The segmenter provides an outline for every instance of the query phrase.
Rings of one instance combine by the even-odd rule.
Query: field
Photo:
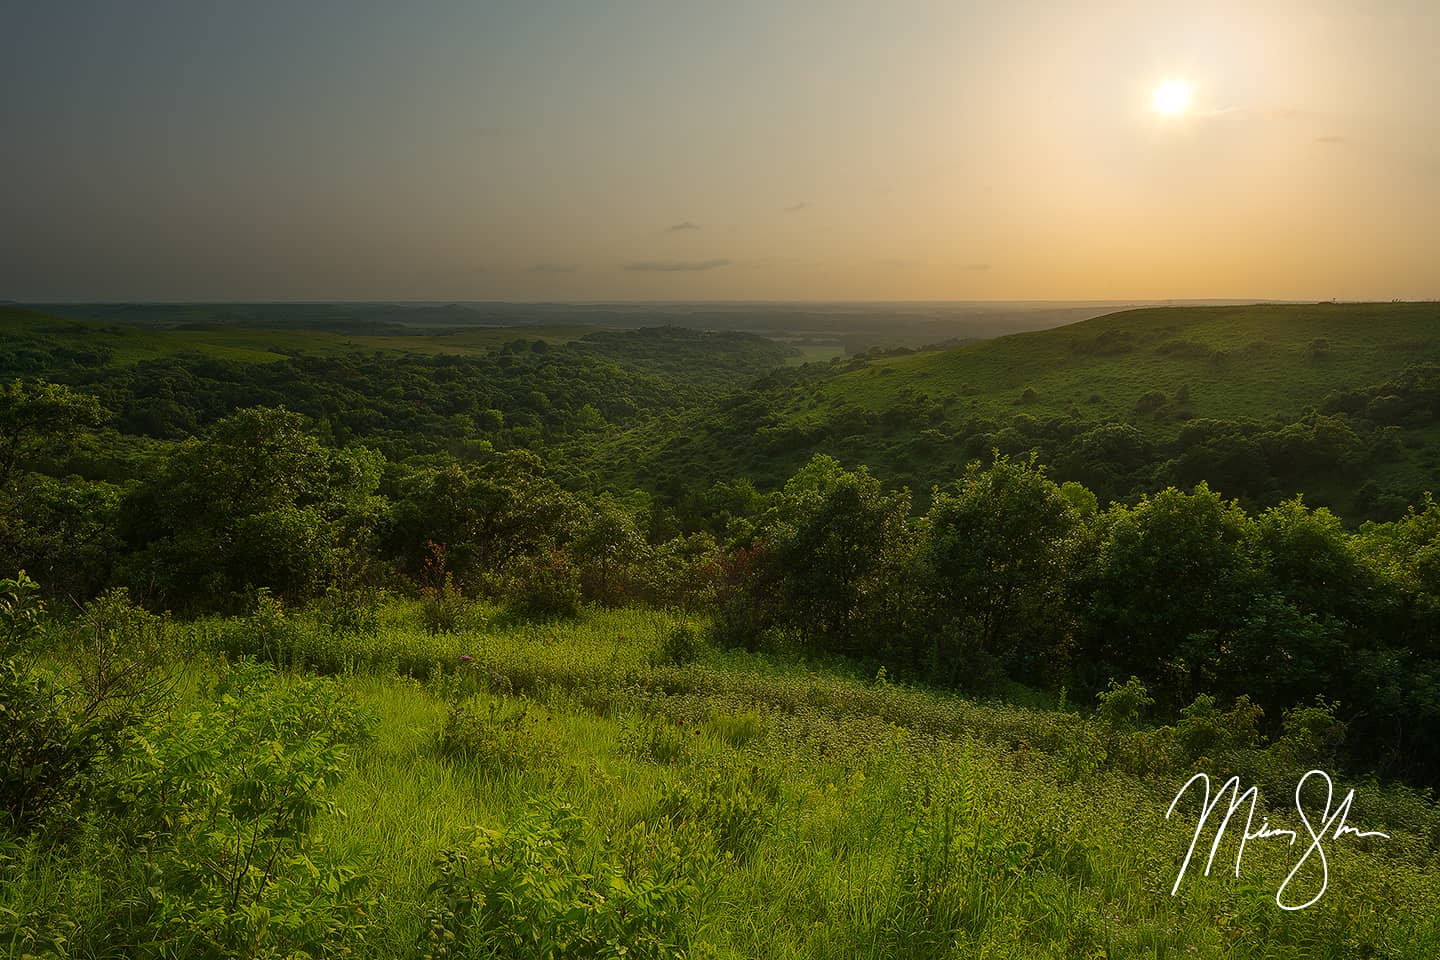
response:
[[[218,680],[232,672],[219,651],[257,644],[290,669],[247,676],[251,698],[295,689],[314,702],[333,697],[368,718],[370,734],[347,744],[332,786],[315,785],[316,800],[332,801],[296,848],[322,879],[340,864],[356,874],[345,886],[343,921],[329,936],[354,956],[620,956],[578,941],[622,932],[636,956],[753,957],[1432,957],[1440,946],[1440,886],[1435,873],[1440,814],[1408,791],[1361,782],[1350,822],[1392,833],[1390,842],[1335,841],[1329,848],[1329,889],[1316,906],[1281,912],[1273,899],[1293,856],[1282,846],[1252,842],[1239,879],[1229,875],[1235,840],[1226,841],[1212,877],[1193,867],[1176,897],[1169,892],[1193,829],[1194,813],[1167,821],[1164,810],[1189,770],[1139,770],[1129,752],[1138,741],[1082,711],[964,700],[788,660],[666,645],[681,617],[654,610],[590,611],[576,622],[520,623],[483,604],[466,608],[454,633],[427,633],[419,603],[384,605],[373,634],[348,639],[328,632],[320,615],[194,623],[171,630],[188,654],[168,667],[181,678],[173,698],[143,735],[161,757],[192,718],[216,707]],[[118,834],[94,831],[51,853],[9,851],[0,860],[0,940],[14,956],[39,954],[61,923],[64,956],[148,955],[145,898]],[[274,893],[255,896],[253,909],[272,911],[254,955],[284,948],[286,914],[305,911]],[[336,896],[301,870],[294,878],[314,913]],[[1267,790],[1275,822],[1294,822],[1278,786]],[[491,906],[456,913],[457,894]],[[456,853],[469,856],[462,880],[454,880]],[[334,678],[306,679],[306,664]]]

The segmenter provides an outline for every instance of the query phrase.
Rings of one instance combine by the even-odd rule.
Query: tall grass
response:
[[[336,809],[315,826],[314,846],[366,876],[375,903],[356,956],[491,956],[536,917],[574,917],[573,938],[544,926],[552,956],[605,956],[604,937],[631,938],[632,956],[755,957],[1414,957],[1440,956],[1440,817],[1426,795],[1369,783],[1360,785],[1351,822],[1394,834],[1386,841],[1337,841],[1329,847],[1330,889],[1316,907],[1293,914],[1278,910],[1273,896],[1295,856],[1280,844],[1252,842],[1237,879],[1228,843],[1209,878],[1193,867],[1176,897],[1169,893],[1195,821],[1165,818],[1165,807],[1189,771],[1118,762],[1097,722],[1066,713],[971,701],[754,657],[700,650],[698,662],[676,667],[661,652],[681,618],[644,610],[596,611],[562,624],[505,622],[496,610],[476,608],[468,626],[453,633],[428,633],[414,603],[390,603],[373,633],[335,640],[333,661],[321,625],[289,614],[287,665],[331,673],[342,700],[375,718],[374,736],[351,747],[345,774],[331,794]],[[99,821],[90,832],[57,845],[6,841],[0,852],[0,951],[60,956],[105,955],[104,899],[133,895],[144,870],[108,840]],[[172,715],[180,717],[204,701],[251,623],[196,623]],[[552,818],[564,810],[564,856],[537,853],[504,831]],[[461,710],[475,750],[448,749]],[[441,878],[465,862],[469,888]],[[463,888],[487,895],[483,910],[453,892]],[[1287,797],[1274,795],[1275,820],[1284,820]],[[540,832],[535,851],[561,843]]]

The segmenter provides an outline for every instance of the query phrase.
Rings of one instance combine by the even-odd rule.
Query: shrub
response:
[[[452,576],[447,573],[443,585],[439,587],[428,587],[423,590],[420,610],[422,623],[427,633],[433,636],[444,633],[455,633],[460,626],[467,607],[465,599],[455,585]]]
[[[1308,767],[1332,762],[1346,738],[1346,725],[1334,716],[1340,706],[1338,702],[1328,702],[1318,695],[1313,703],[1298,705],[1285,712],[1282,723],[1282,734],[1270,749],[1294,767]]]
[[[125,588],[115,588],[87,603],[69,632],[71,641],[70,657],[77,682],[76,695],[83,697],[85,713],[93,715],[109,714],[125,722],[152,714],[167,698],[175,681],[170,668],[176,645],[174,632],[169,622],[132,603]]]
[[[63,815],[79,813],[94,791],[100,762],[115,749],[117,726],[112,720],[88,717],[72,709],[64,692],[43,678],[25,673],[13,659],[0,663],[0,728],[6,732],[0,738],[0,826],[25,834],[56,823]]]
[[[44,609],[35,583],[22,571],[13,579],[0,579],[0,732],[0,825],[23,834],[57,824],[64,816],[76,814],[90,798],[97,781],[100,763],[118,748],[121,722],[104,712],[89,710],[83,699],[21,665],[20,654],[32,648],[40,632],[40,618]]]
[[[582,593],[579,573],[564,550],[551,550],[537,557],[525,557],[517,562],[511,588],[510,605],[515,611],[525,616],[541,619],[569,618],[579,615]]]
[[[738,594],[725,601],[719,608],[706,629],[707,639],[710,644],[723,649],[745,649],[753,652],[761,648],[765,640],[766,626],[763,614],[754,597]]]
[[[671,843],[655,843],[644,858],[612,858],[602,853],[590,857],[584,840],[588,825],[568,804],[536,803],[525,816],[501,830],[473,828],[459,845],[442,852],[435,863],[439,875],[426,891],[427,908],[420,936],[421,955],[426,959],[457,956],[519,956],[553,958],[598,958],[633,957],[639,960],[682,960],[689,956],[688,905],[698,893],[696,874],[705,862]]]
[[[453,760],[468,762],[492,771],[520,769],[553,756],[554,746],[529,734],[529,728],[533,721],[529,716],[528,706],[522,703],[512,704],[504,700],[491,700],[482,707],[473,699],[452,705],[438,739],[437,747],[441,755]]]
[[[40,621],[44,608],[39,596],[39,586],[22,570],[12,579],[0,579],[0,658],[8,659],[28,650],[40,634]]]
[[[127,751],[113,784],[111,825],[118,837],[151,863],[145,910],[126,903],[116,904],[112,936],[130,938],[112,945],[120,956],[149,951],[162,942],[186,956],[240,957],[337,955],[363,928],[366,911],[365,880],[351,865],[326,858],[312,843],[311,829],[317,818],[336,809],[328,795],[349,764],[345,746],[368,738],[371,719],[339,696],[336,686],[325,680],[284,678],[266,664],[243,664],[230,669],[219,681],[212,701],[141,734],[141,749]]]
[[[694,629],[685,623],[675,627],[663,637],[656,659],[656,663],[683,666],[699,660],[704,649],[704,644]]]
[[[315,605],[315,611],[322,626],[330,633],[343,638],[375,633],[379,628],[379,613],[385,598],[384,590],[366,588],[346,589],[331,585]]]
[[[218,651],[231,659],[252,658],[282,666],[292,661],[300,627],[287,617],[283,604],[266,587],[255,591],[250,612],[246,616],[224,622],[217,636]]]
[[[1258,725],[1264,711],[1246,696],[1239,697],[1227,712],[1219,710],[1214,697],[1200,694],[1192,703],[1181,710],[1179,721],[1175,725],[1175,748],[1180,764],[1197,764],[1207,760],[1214,761],[1237,751],[1256,748],[1260,740]]]
[[[1123,686],[1112,679],[1107,690],[1097,695],[1098,704],[1096,715],[1101,721],[1114,730],[1132,730],[1137,726],[1141,713],[1156,702],[1136,676],[1132,676]]]
[[[641,713],[630,718],[624,723],[619,740],[621,753],[635,759],[664,764],[676,763],[687,759],[691,753],[690,741],[699,733],[698,727],[693,731],[675,724],[660,715],[651,713]]]
[[[664,784],[658,806],[658,813],[673,824],[695,823],[710,831],[719,850],[740,859],[747,857],[774,823],[775,786],[764,782],[756,767],[744,772],[733,770],[713,771],[698,787],[675,782]]]

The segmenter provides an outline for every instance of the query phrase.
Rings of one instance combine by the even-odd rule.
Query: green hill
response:
[[[763,487],[777,485],[817,451],[871,469],[889,483],[908,485],[922,500],[932,485],[946,483],[993,450],[1021,457],[1033,451],[1060,477],[1085,483],[1104,500],[1125,499],[1172,484],[1188,488],[1201,481],[1252,506],[1269,505],[1298,493],[1356,519],[1392,517],[1434,488],[1440,473],[1440,303],[1323,304],[1152,308],[1120,312],[1051,330],[1013,335],[959,348],[863,357],[776,373],[747,391],[673,425],[665,436],[653,429],[619,438],[597,455],[619,484],[641,483],[670,496],[692,497],[716,482],[744,475]]]
[[[946,351],[887,358],[834,378],[817,392],[821,402],[845,401],[879,412],[902,400],[907,390],[939,398],[958,397],[960,411],[1004,418],[1022,412],[1037,416],[1075,416],[1132,421],[1152,433],[1174,434],[1188,418],[1293,418],[1320,404],[1327,395],[1387,380],[1415,361],[1440,361],[1440,303],[1326,304],[1304,306],[1276,305],[1158,308],[1121,312],[1050,330],[1014,335]],[[1158,391],[1171,401],[1183,389],[1189,396],[1183,416],[1156,416],[1141,399]]]

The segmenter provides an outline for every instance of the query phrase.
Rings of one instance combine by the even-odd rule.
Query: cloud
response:
[[[570,263],[538,263],[528,268],[525,272],[535,274],[553,274],[574,273],[579,269],[577,264]]]
[[[672,225],[666,228],[665,233],[671,233],[697,231],[701,229],[700,225],[688,220],[683,222]]]
[[[669,272],[702,271],[726,267],[733,262],[728,259],[711,259],[702,261],[642,261],[625,264],[623,269],[635,271]]]
[[[804,211],[811,208],[812,204],[807,201],[801,201],[785,207],[785,212],[790,213],[796,213]]]

